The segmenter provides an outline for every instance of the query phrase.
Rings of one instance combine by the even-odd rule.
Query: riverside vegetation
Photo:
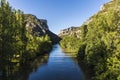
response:
[[[83,62],[86,66],[88,71],[92,71],[91,79],[89,80],[120,80],[120,0],[112,0],[112,1],[108,3],[103,5],[102,9],[96,14],[92,16],[89,20],[80,27],[81,32],[82,33],[73,35],[68,35],[64,36],[60,44],[62,48],[67,48],[74,50],[78,52],[77,56],[80,63]],[[80,35],[79,39],[78,37],[77,39],[76,35]]]
[[[120,80],[120,1],[118,0],[112,0],[112,1],[108,3],[103,6],[101,11],[91,17],[87,22],[82,25],[79,29],[82,32],[78,33],[74,33],[70,35],[65,35],[60,43],[61,47],[65,48],[70,49],[75,52],[77,52],[78,61],[81,63],[82,62],[85,64],[88,70],[92,71],[91,79],[94,80]],[[20,65],[24,65],[27,61],[29,61],[33,60],[36,56],[41,55],[50,51],[52,47],[52,43],[50,38],[49,35],[40,36],[31,34],[26,28],[26,24],[24,14],[21,10],[16,10],[12,8],[6,0],[1,0],[0,5],[0,65],[0,78],[2,75],[2,79],[6,80],[4,77],[6,77],[10,78],[10,74],[15,74],[15,72],[17,68],[13,71],[11,69],[11,65],[15,64],[15,67],[19,67]],[[52,32],[50,35],[52,36]],[[50,33],[49,30],[48,33]],[[19,65],[16,64],[19,63]]]
[[[6,0],[1,0],[0,5],[0,76],[2,75],[3,77],[7,75],[8,77],[8,74],[7,74],[10,69],[9,68],[10,64],[17,63],[23,64],[27,61],[34,59],[35,57],[39,55],[43,55],[45,53],[49,53],[52,48],[52,43],[49,36],[47,35],[41,36],[36,36],[31,34],[27,31],[25,26],[24,15],[22,11],[20,10],[16,10],[12,8]]]

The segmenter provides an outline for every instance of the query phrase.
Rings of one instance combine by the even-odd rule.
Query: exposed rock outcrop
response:
[[[61,30],[59,34],[59,35],[61,38],[65,36],[69,36],[73,34],[75,34],[79,39],[81,35],[81,28],[82,27],[84,26],[82,25],[86,25],[86,26],[90,24],[92,21],[93,23],[94,17],[95,16],[101,13],[103,13],[107,14],[107,13],[110,9],[114,9],[114,10],[119,12],[120,10],[120,0],[111,0],[111,1],[105,4],[104,4],[100,7],[100,11],[95,14],[92,16],[86,21],[82,24],[81,27],[71,27],[66,29]],[[120,30],[120,28],[117,29]]]
[[[73,27],[72,25],[72,27],[65,29],[61,30],[59,34],[60,37],[63,37],[67,35],[75,35],[79,38],[81,36],[76,34],[80,34],[81,32],[80,27]]]
[[[55,34],[49,30],[49,28],[47,24],[47,20],[43,19],[39,19],[35,16],[30,14],[26,14],[24,15],[26,28],[29,33],[36,36],[45,36],[47,34],[50,38],[53,44],[58,43],[60,41],[60,37],[59,37]]]

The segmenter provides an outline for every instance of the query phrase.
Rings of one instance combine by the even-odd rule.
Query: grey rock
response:
[[[59,35],[61,38],[67,35],[69,36],[74,35],[76,35],[77,38],[80,38],[80,34],[81,32],[80,27],[76,27],[72,26],[72,27],[65,29],[61,30],[59,34]]]
[[[47,34],[50,38],[53,44],[58,43],[61,39],[61,38],[57,36],[57,35],[50,31],[48,25],[47,24],[47,20],[43,19],[39,19],[35,16],[31,14],[24,14],[25,21],[26,29],[30,34],[37,36],[45,36]]]

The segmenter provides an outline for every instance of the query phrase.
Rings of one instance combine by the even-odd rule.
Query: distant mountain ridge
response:
[[[63,37],[67,35],[77,35],[75,36],[79,38],[80,36],[76,34],[80,34],[81,32],[81,31],[80,27],[76,27],[72,26],[72,27],[65,29],[61,30],[59,34],[57,34],[61,37]]]
[[[31,34],[37,36],[43,36],[48,35],[50,38],[53,44],[56,43],[58,43],[60,41],[60,37],[59,37],[55,34],[49,30],[49,28],[47,24],[47,20],[43,19],[39,19],[35,16],[31,14],[24,14],[25,23],[27,31]]]

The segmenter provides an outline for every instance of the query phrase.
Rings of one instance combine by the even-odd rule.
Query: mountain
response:
[[[65,29],[66,30],[64,34],[64,29],[62,33],[62,35],[66,35],[64,36],[63,36],[61,41],[60,42],[61,47],[66,49],[73,50],[78,50],[75,52],[79,52],[77,53],[78,63],[79,61],[80,65],[84,65],[85,73],[89,75],[89,80],[120,80],[120,0],[113,0],[101,6],[100,11],[95,14],[92,16],[85,22],[80,27],[81,32],[80,34],[72,35],[68,33],[74,33],[74,31]],[[75,36],[78,35],[81,37],[79,39]],[[80,29],[78,27],[78,29],[76,31]],[[68,34],[66,34],[67,31]]]
[[[61,36],[61,38],[68,35],[76,35],[78,39],[79,37],[80,39],[80,35],[77,35],[81,33],[81,31],[80,27],[76,27],[72,26],[72,27],[66,29],[60,30],[60,33],[58,34],[60,38]]]
[[[80,35],[81,33],[81,27],[85,26],[86,24],[86,26],[90,24],[92,21],[93,23],[93,21],[95,17],[96,16],[102,14],[107,15],[109,10],[111,9],[115,9],[114,10],[119,12],[120,10],[120,1],[118,0],[111,0],[111,1],[105,4],[101,5],[100,9],[101,10],[92,16],[87,20],[79,27],[75,27],[73,26],[66,29],[60,30],[59,36],[61,37],[67,35],[71,35],[75,33],[76,35],[80,37],[79,33]]]
[[[43,19],[39,19],[35,16],[31,14],[24,14],[25,22],[26,27],[27,31],[33,35],[38,36],[43,36],[48,35],[50,38],[53,44],[58,43],[60,41],[60,37],[59,37],[55,34],[49,30],[49,28],[47,24],[47,20]]]

